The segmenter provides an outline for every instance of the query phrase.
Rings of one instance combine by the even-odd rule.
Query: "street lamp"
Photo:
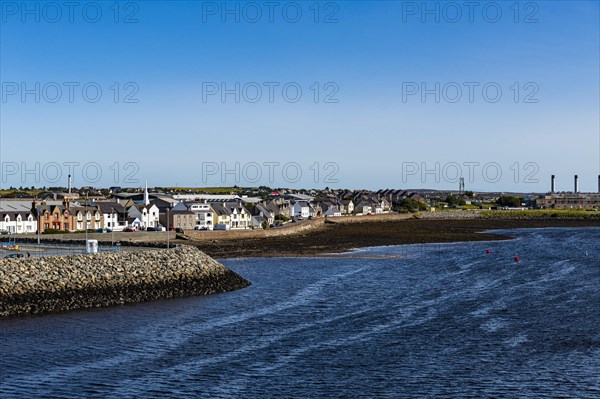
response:
[[[84,253],[88,254],[88,209],[89,195],[89,191],[86,192],[85,213],[85,240]],[[92,218],[90,214],[90,221],[89,223],[91,227],[91,222]]]
[[[111,238],[113,250],[114,250],[114,231],[115,227],[114,216],[115,212],[114,211],[114,207],[111,207]]]
[[[170,210],[168,207],[166,211],[167,213],[167,249],[170,249]]]
[[[40,213],[39,208],[36,207],[37,215],[37,242],[39,246],[41,243],[41,238],[40,233],[41,235],[41,231],[40,224],[41,226]]]
[[[86,247],[87,249],[88,233],[88,213],[87,208],[89,196],[87,191],[86,193],[86,200],[84,208],[85,210],[85,235]]]
[[[18,219],[20,215],[18,213],[15,218],[15,227],[14,244],[15,249],[17,246],[17,240],[18,228],[19,224]]]

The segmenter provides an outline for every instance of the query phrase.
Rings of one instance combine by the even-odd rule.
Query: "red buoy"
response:
[[[486,251],[487,254],[490,254],[491,252],[490,248],[489,250],[488,248]]]
[[[519,262],[520,260],[519,256],[515,256],[514,258],[515,262]]]

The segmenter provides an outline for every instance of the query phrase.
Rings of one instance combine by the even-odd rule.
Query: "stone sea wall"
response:
[[[38,257],[0,260],[0,317],[26,315],[119,305],[168,298],[203,295],[232,291],[249,286],[249,282],[194,247],[180,245],[174,249],[160,249],[143,251],[48,257]]]

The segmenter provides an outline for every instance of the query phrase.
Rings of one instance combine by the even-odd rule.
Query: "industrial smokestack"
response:
[[[72,179],[71,175],[68,175],[68,192],[70,195],[71,191],[72,183]]]
[[[551,193],[555,193],[555,185],[556,179],[555,175],[551,175]]]
[[[574,193],[578,193],[579,191],[579,182],[578,175],[575,175],[574,178]]]

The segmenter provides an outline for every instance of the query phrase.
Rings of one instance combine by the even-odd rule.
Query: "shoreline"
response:
[[[330,222],[312,230],[292,235],[251,238],[188,240],[186,244],[195,246],[213,258],[226,259],[236,258],[315,257],[342,257],[342,253],[362,248],[399,245],[511,240],[513,236],[501,232],[507,230],[526,228],[561,228],[600,227],[600,220],[594,219],[444,219],[365,220],[355,222]]]

